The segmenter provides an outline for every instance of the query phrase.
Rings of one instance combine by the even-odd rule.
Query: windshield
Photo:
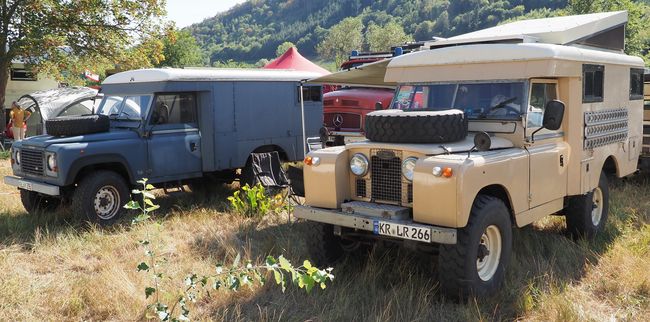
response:
[[[398,89],[391,104],[391,108],[409,111],[420,111],[424,110],[439,111],[453,109],[460,109],[471,119],[519,119],[522,113],[521,109],[524,93],[524,82],[499,82],[497,83],[467,83],[423,85],[402,85]]]
[[[112,95],[103,97],[103,99],[99,106],[98,113],[106,115],[114,119],[127,120],[141,120],[143,113],[149,105],[151,99],[151,95],[132,95],[126,96]]]

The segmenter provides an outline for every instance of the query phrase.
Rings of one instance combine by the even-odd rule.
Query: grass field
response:
[[[251,290],[245,289],[237,293],[213,292],[191,306],[191,317],[196,320],[331,321],[365,320],[376,321],[489,320],[592,321],[613,320],[650,321],[650,177],[638,176],[614,183],[611,193],[610,219],[605,232],[592,242],[574,242],[565,236],[563,217],[551,217],[514,233],[514,251],[503,290],[494,297],[474,299],[465,305],[446,300],[438,291],[433,256],[422,257],[403,249],[375,248],[367,258],[349,258],[334,267],[335,280],[324,290],[316,290],[309,295],[292,286],[283,294],[277,286],[268,284]],[[128,217],[122,224],[104,229],[87,225],[64,210],[58,213],[29,216],[23,210],[16,190],[0,184],[0,320],[143,320],[146,302],[143,289],[150,283],[146,274],[136,272],[135,266],[145,257],[137,242],[148,232],[156,232],[155,245],[169,260],[162,268],[166,274],[175,278],[164,283],[164,290],[171,296],[182,287],[182,280],[188,272],[212,272],[215,263],[230,260],[240,253],[244,258],[259,261],[269,254],[286,256],[296,263],[306,258],[304,223],[288,223],[286,216],[269,217],[259,220],[247,219],[227,212],[224,198],[232,192],[233,187],[223,186],[210,196],[189,193],[175,196],[161,196],[157,201],[163,207],[156,215],[162,225],[159,231],[153,223],[132,228]],[[0,161],[0,175],[10,173],[8,161]]]

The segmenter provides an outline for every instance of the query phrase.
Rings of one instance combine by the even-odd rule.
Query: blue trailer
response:
[[[246,168],[250,153],[277,151],[285,161],[303,160],[306,137],[317,136],[322,123],[322,92],[320,86],[308,85],[302,86],[302,81],[319,76],[313,73],[279,70],[236,69],[144,69],[118,73],[107,78],[102,85],[103,98],[94,114],[74,117],[61,117],[46,122],[48,135],[37,136],[15,143],[11,151],[13,175],[5,177],[5,183],[19,188],[23,204],[30,213],[40,208],[54,208],[62,202],[71,201],[74,207],[83,211],[92,220],[102,223],[113,222],[121,213],[122,206],[130,199],[129,192],[143,176],[156,186],[171,186],[208,179],[234,179],[237,168]]]

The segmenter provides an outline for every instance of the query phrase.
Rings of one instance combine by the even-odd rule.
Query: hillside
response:
[[[429,39],[434,36],[447,37],[493,26],[504,20],[511,19],[541,8],[556,9],[566,7],[567,0],[395,0],[250,0],[235,7],[229,11],[188,27],[190,31],[197,39],[203,50],[209,54],[211,62],[229,60],[254,62],[262,58],[274,57],[277,46],[286,41],[295,42],[302,54],[311,57],[316,57],[315,47],[325,34],[326,30],[346,17],[362,16],[365,27],[372,22],[382,25],[389,21],[394,20],[404,27],[405,31],[417,40]]]

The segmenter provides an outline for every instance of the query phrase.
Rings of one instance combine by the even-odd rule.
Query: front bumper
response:
[[[295,217],[317,222],[329,224],[372,232],[378,234],[375,228],[378,221],[404,225],[425,227],[431,229],[431,242],[443,244],[457,244],[457,229],[418,224],[411,221],[413,220],[405,220],[387,219],[368,215],[353,213],[346,213],[334,210],[297,205],[294,209],[294,213]]]
[[[43,194],[53,196],[60,196],[60,187],[58,186],[22,178],[11,176],[4,176],[4,183],[11,186],[14,186],[20,189],[37,192]]]

